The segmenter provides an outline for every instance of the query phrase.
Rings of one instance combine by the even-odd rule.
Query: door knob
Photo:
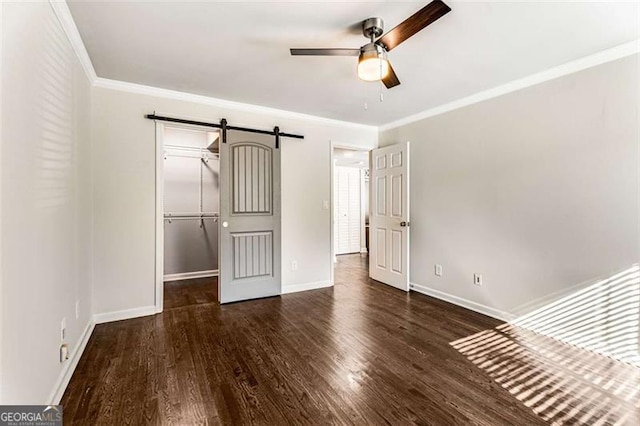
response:
[[[227,228],[229,225],[227,221],[223,221],[222,224],[223,227]]]
[[[409,226],[409,222],[403,221],[400,224],[401,227],[407,227]]]

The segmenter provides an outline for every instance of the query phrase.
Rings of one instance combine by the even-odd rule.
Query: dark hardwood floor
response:
[[[164,284],[164,310],[176,308],[180,308],[194,305],[214,303],[217,301],[217,277],[203,278],[166,282]]]
[[[551,400],[544,395],[550,380],[537,379],[531,371],[539,372],[541,364],[533,362],[523,379],[507,366],[511,355],[521,373],[526,357],[493,350],[503,348],[491,335],[485,343],[486,334],[505,326],[499,321],[417,293],[406,294],[367,278],[365,257],[340,256],[332,288],[228,305],[178,303],[156,316],[97,325],[63,398],[65,423],[72,424],[401,424],[433,424],[532,425],[553,422],[558,418],[540,417],[538,408]],[[579,408],[556,393],[563,405],[564,423],[607,423],[610,419],[605,401],[585,401]],[[518,394],[503,381],[517,382]],[[637,398],[624,407],[633,411]],[[589,407],[597,405],[599,409],[590,415]],[[575,399],[584,393],[573,389]],[[189,300],[189,296],[179,296],[176,300]],[[540,345],[528,349],[540,352]],[[520,397],[527,390],[527,398]]]

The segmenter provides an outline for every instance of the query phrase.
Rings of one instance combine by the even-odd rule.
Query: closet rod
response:
[[[212,213],[165,213],[164,216],[166,218],[198,218],[203,217],[208,218],[215,217],[219,217],[219,213],[218,212],[214,212]]]
[[[165,150],[185,151],[194,152],[200,152],[206,154],[214,155],[218,155],[218,153],[211,152],[208,148],[204,147],[192,147],[188,146],[170,145],[164,145]]]
[[[198,221],[207,220],[214,220],[216,221],[220,218],[217,216],[205,216],[201,217],[199,216],[196,216],[192,217],[164,217],[164,220],[171,222],[171,221],[176,220],[200,220]]]
[[[192,154],[194,155],[182,154],[165,152],[164,155],[166,157],[172,157],[189,158],[203,160],[215,160],[219,159],[219,154],[206,154],[198,155]]]
[[[222,125],[217,123],[210,123],[191,120],[188,120],[170,117],[160,116],[153,114],[149,114],[145,116],[148,119],[171,122],[177,123],[194,125],[217,128],[222,128]],[[227,125],[226,130],[234,130],[260,134],[300,139],[304,139],[305,136],[280,132],[256,129]]]
[[[219,215],[218,211],[213,213],[164,213],[164,220],[171,224],[173,220],[197,220],[201,222],[200,228],[201,226],[202,228],[204,220],[214,220],[216,223],[219,219]]]

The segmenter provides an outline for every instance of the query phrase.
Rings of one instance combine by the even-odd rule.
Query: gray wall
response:
[[[187,158],[168,155],[164,162],[164,212],[198,212],[200,208],[199,204],[200,182],[200,167],[202,163],[203,197],[203,212],[219,212],[219,159],[210,159],[206,164],[197,158]],[[202,229],[198,220],[175,220],[170,223],[164,222],[164,275],[194,272],[218,270],[218,223],[211,220],[204,220]],[[196,147],[206,147],[213,138],[211,133],[203,131],[195,131],[166,127],[163,139],[165,144]]]
[[[638,56],[634,55],[467,107],[383,132],[379,136],[381,146],[411,140],[411,282],[507,313],[520,314],[586,283],[628,268],[639,260],[638,233],[638,197],[639,191]],[[483,287],[474,286],[472,279],[474,272],[483,273]],[[444,277],[436,277],[432,269],[435,263],[443,264]]]

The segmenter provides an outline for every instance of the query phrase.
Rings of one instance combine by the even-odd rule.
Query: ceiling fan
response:
[[[364,81],[376,81],[381,80],[388,89],[397,86],[400,82],[388,59],[387,53],[435,21],[452,10],[442,0],[434,0],[387,33],[383,35],[384,25],[382,18],[369,18],[362,22],[362,30],[365,37],[369,38],[370,42],[359,48],[354,49],[344,48],[291,48],[290,51],[292,56],[359,56],[357,74]]]

